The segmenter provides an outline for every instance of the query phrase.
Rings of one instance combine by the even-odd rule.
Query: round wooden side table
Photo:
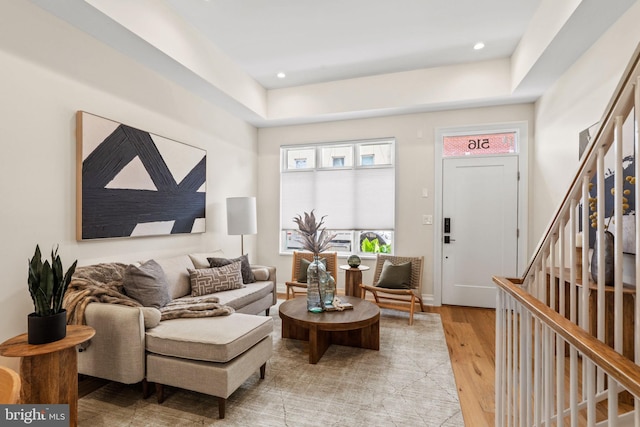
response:
[[[6,341],[0,345],[0,355],[7,357],[21,357],[20,366],[21,387],[20,404],[69,404],[69,426],[77,426],[78,392],[77,357],[75,346],[88,340],[95,335],[95,330],[91,326],[77,325],[68,325],[66,337],[60,340],[51,343],[35,345],[28,342],[26,333],[17,336]]]
[[[339,268],[345,271],[345,295],[350,296],[361,297],[361,291],[358,284],[362,283],[362,271],[366,271],[370,269],[370,267],[363,265],[353,268],[348,265],[340,265]]]

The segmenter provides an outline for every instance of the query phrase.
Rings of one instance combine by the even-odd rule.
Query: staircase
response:
[[[518,278],[493,277],[498,289],[496,313],[496,426],[640,426],[640,303],[637,299],[635,284],[640,283],[640,256],[640,228],[640,218],[635,213],[635,202],[640,201],[640,167],[631,154],[640,152],[640,134],[634,123],[640,123],[640,47],[628,65],[591,141],[587,146],[573,181],[522,277]],[[611,245],[600,243],[593,249],[593,242],[606,242],[610,232],[615,236]],[[600,267],[592,278],[591,268],[594,264]]]

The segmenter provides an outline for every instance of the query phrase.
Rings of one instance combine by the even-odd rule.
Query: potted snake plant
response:
[[[28,344],[42,344],[60,340],[66,336],[66,310],[62,308],[63,298],[75,269],[77,261],[72,264],[63,276],[62,264],[57,248],[51,252],[51,263],[46,259],[43,263],[39,247],[37,244],[33,258],[29,260],[28,288],[36,310],[28,315]]]

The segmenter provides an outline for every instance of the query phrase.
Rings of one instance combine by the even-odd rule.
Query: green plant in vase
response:
[[[34,312],[28,315],[28,343],[33,344],[40,344],[61,339],[66,335],[66,311],[62,307],[63,298],[68,287],[77,264],[77,259],[64,274],[61,260],[57,248],[51,252],[51,263],[46,259],[43,263],[40,249],[37,244],[33,258],[29,259],[28,278],[28,287],[34,306]],[[50,326],[52,330],[50,334],[47,330]]]

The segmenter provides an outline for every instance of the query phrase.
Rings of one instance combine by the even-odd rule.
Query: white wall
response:
[[[536,102],[535,113],[535,142],[531,160],[531,175],[533,179],[530,208],[532,221],[532,232],[530,242],[530,253],[534,250],[568,188],[578,166],[578,133],[599,121],[616,87],[620,77],[640,40],[640,2],[636,2],[555,84]]]
[[[0,7],[0,165],[0,235],[4,244],[0,247],[0,342],[26,331],[26,316],[34,310],[27,289],[27,262],[38,243],[47,256],[53,246],[58,244],[65,269],[77,258],[80,265],[100,261],[119,261],[142,260],[157,256],[220,249],[233,256],[240,252],[239,236],[226,236],[225,198],[231,196],[256,195],[257,135],[256,129],[162,78],[27,2],[1,2]],[[84,110],[207,150],[207,232],[203,234],[76,242],[75,237],[75,114],[76,110]],[[257,261],[254,248],[258,236],[247,236],[244,241],[253,261]],[[17,360],[2,358],[0,364],[17,367]]]
[[[279,255],[278,237],[279,223],[279,146],[287,144],[339,141],[384,137],[395,137],[397,142],[396,185],[396,223],[395,246],[396,253],[407,255],[424,255],[425,263],[422,292],[425,296],[433,294],[433,227],[438,225],[422,225],[422,214],[434,214],[434,161],[434,143],[436,128],[521,121],[533,122],[533,104],[517,105],[448,111],[295,126],[258,129],[258,150],[259,156],[258,175],[259,231],[258,252],[261,262],[277,266],[278,279],[281,284],[290,279],[291,255]],[[344,272],[339,272],[338,287],[344,289]],[[372,269],[363,275],[364,282],[372,282]],[[427,188],[430,197],[422,198],[422,188]],[[363,261],[372,267],[375,261]],[[434,224],[439,224],[439,219],[434,217]],[[529,141],[533,141],[533,136],[529,134]]]

